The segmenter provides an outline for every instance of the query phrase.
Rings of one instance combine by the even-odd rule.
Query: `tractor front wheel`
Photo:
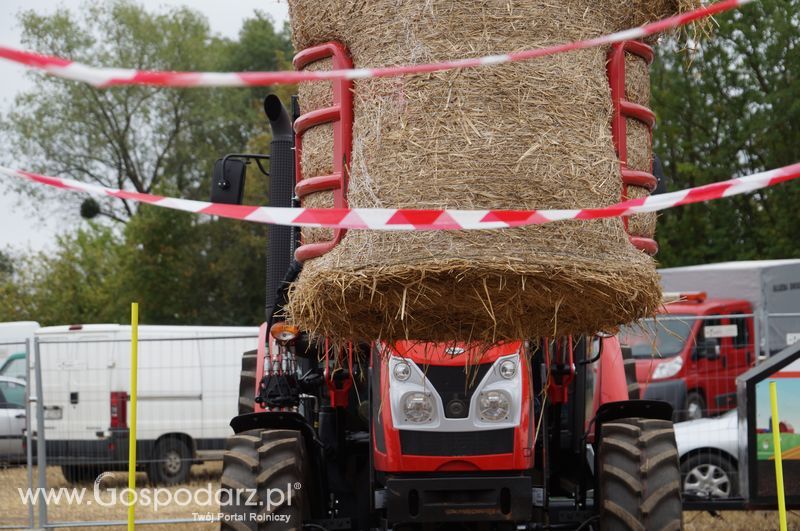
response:
[[[639,418],[627,418],[607,422],[602,425],[598,454],[599,494],[599,528],[604,531],[625,531],[682,530],[681,478],[676,443],[672,423],[668,421]]]
[[[226,445],[221,482],[220,509],[223,514],[221,529],[250,530],[271,530],[302,529],[304,520],[309,517],[309,505],[305,491],[312,487],[308,480],[304,441],[300,432],[293,430],[252,430],[229,436]]]

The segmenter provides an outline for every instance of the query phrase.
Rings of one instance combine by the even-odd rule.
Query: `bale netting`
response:
[[[353,143],[347,198],[351,207],[495,209],[531,209],[599,207],[617,202],[621,196],[620,164],[616,157],[610,131],[611,102],[606,70],[607,48],[597,48],[527,62],[398,78],[355,81]],[[494,231],[388,232],[350,230],[332,252],[307,261],[289,296],[288,315],[296,324],[317,334],[340,339],[492,340],[588,333],[607,330],[654,313],[662,300],[654,260],[630,245],[621,219],[565,222]],[[297,50],[334,39],[348,46],[355,67],[421,63],[513,51],[601,35],[674,14],[695,0],[584,1],[453,2],[449,0],[407,1],[289,0],[294,43]],[[307,134],[303,144],[304,177],[314,176],[305,170],[331,154],[330,141]],[[325,106],[327,93],[310,84],[300,84],[300,106],[303,113]],[[304,231],[305,242],[329,237],[319,231]],[[637,82],[629,90],[649,90],[649,83]],[[641,101],[650,94],[636,94]]]

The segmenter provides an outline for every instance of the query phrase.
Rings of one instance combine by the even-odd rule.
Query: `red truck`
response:
[[[665,305],[658,317],[622,328],[619,342],[630,347],[636,363],[636,372],[643,398],[670,402],[680,419],[693,419],[722,413],[736,406],[736,378],[756,363],[760,356],[767,356],[800,339],[800,260],[768,260],[731,262],[660,270],[667,300],[676,300]],[[689,291],[700,288],[704,291]]]

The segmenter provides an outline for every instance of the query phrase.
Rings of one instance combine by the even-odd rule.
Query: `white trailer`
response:
[[[185,481],[192,463],[220,457],[225,438],[232,433],[228,423],[238,412],[238,390],[242,353],[257,348],[258,327],[155,326],[139,326],[137,437],[137,462],[153,482],[171,484]],[[48,464],[60,465],[68,481],[91,480],[104,470],[127,468],[130,405],[131,327],[113,324],[45,327],[36,332],[41,363],[45,433]]]

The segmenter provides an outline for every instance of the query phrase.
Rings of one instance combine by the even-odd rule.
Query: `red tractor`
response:
[[[576,529],[643,530],[682,529],[679,466],[669,404],[638,399],[634,361],[613,336],[519,340],[491,344],[412,341],[335,344],[308,335],[280,319],[289,284],[301,273],[302,263],[289,260],[299,239],[296,229],[270,226],[268,269],[268,322],[262,326],[257,350],[243,354],[238,415],[230,422],[235,433],[227,442],[221,486],[221,526],[226,529]],[[277,97],[268,95],[264,107],[272,128],[270,199],[272,206],[294,206],[297,136],[309,125],[299,125],[297,105],[291,119]],[[240,203],[247,163],[265,155],[229,155],[216,164],[212,201]],[[302,247],[294,256],[310,259],[316,250]]]

